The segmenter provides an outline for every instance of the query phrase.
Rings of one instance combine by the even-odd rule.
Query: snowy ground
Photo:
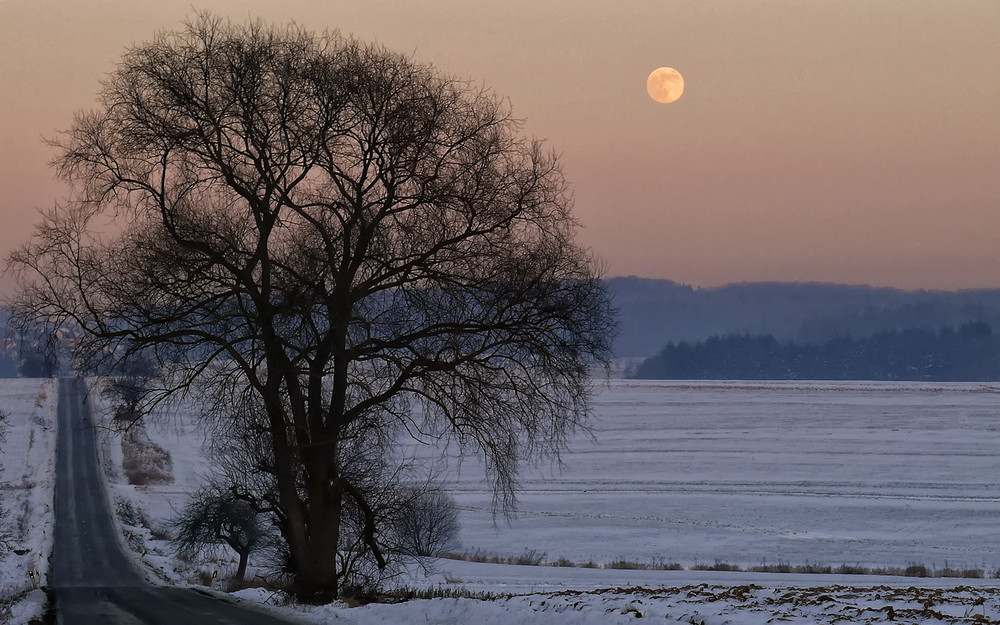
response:
[[[545,560],[605,563],[621,559],[648,564],[678,562],[686,567],[723,561],[745,567],[767,563],[815,564],[980,569],[992,575],[1000,565],[1000,461],[999,386],[978,384],[758,383],[690,383],[614,381],[599,384],[592,433],[578,435],[560,466],[545,465],[524,472],[518,517],[509,524],[491,515],[491,496],[479,464],[442,455],[460,510],[462,552],[514,556],[527,552],[545,553]],[[1000,602],[993,589],[996,579],[977,580],[785,575],[699,571],[618,571],[600,568],[521,567],[441,560],[433,576],[409,580],[410,585],[503,595],[500,600],[437,599],[351,609],[337,606],[308,610],[303,616],[321,623],[335,617],[360,624],[400,622],[565,623],[625,622],[640,615],[696,623],[763,623],[775,618],[804,622],[940,622],[974,622],[982,618],[1000,619]],[[120,473],[120,447],[108,439],[114,496],[145,512],[148,528],[161,529],[192,488],[210,470],[201,451],[202,438],[189,414],[174,413],[148,428],[150,438],[173,454],[173,483],[146,487],[125,486]],[[196,583],[188,564],[170,558],[170,545],[137,527],[134,541],[158,576],[177,582]],[[271,593],[252,589],[239,592],[246,599],[277,601]],[[415,454],[437,457],[439,452],[415,448]]]
[[[523,478],[518,517],[511,525],[494,523],[489,494],[475,465],[467,462],[454,472],[453,489],[462,508],[462,541],[466,549],[513,554],[533,550],[579,562],[608,562],[620,558],[641,562],[677,562],[686,566],[722,561],[745,566],[779,562],[903,567],[916,562],[930,567],[981,568],[993,573],[1000,565],[1000,427],[1000,387],[977,384],[883,384],[791,383],[765,384],[616,381],[602,387],[596,399],[592,437],[578,436],[560,466],[530,470]]]
[[[599,625],[634,622],[638,618],[652,619],[656,622],[677,622],[695,625],[764,625],[773,623],[814,624],[855,623],[996,623],[1000,617],[1000,591],[993,589],[953,588],[945,590],[916,587],[853,587],[838,585],[815,587],[774,588],[757,585],[712,585],[701,584],[683,587],[610,588],[593,591],[568,591],[501,597],[489,601],[450,598],[412,601],[393,605],[371,605],[355,608],[328,606],[298,610],[298,617],[317,623],[334,622],[361,625],[395,625],[399,623],[502,625],[525,623],[544,625]],[[241,591],[241,595],[248,597],[256,591]]]
[[[169,539],[171,521],[188,500],[189,496],[210,474],[211,468],[204,451],[205,437],[190,413],[170,410],[134,427],[144,431],[152,442],[161,446],[170,453],[169,481],[144,485],[130,485],[123,470],[122,432],[113,427],[108,399],[102,394],[102,381],[97,379],[88,380],[89,395],[95,423],[99,423],[98,436],[100,453],[109,482],[109,494],[127,545],[141,563],[149,581],[179,584],[196,584],[204,582],[214,574],[225,578],[227,567],[236,562],[226,558],[193,563],[179,561]]]
[[[0,622],[24,623],[42,613],[44,597],[40,591],[30,592],[45,584],[52,536],[51,509],[53,498],[55,443],[55,411],[58,393],[53,381],[33,379],[2,379],[0,383],[0,408],[8,417],[4,440],[0,445],[0,512],[0,536],[5,544],[0,549]]]

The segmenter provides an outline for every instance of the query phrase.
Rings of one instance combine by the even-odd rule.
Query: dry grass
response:
[[[172,467],[172,461],[170,453],[150,440],[143,429],[139,427],[133,427],[123,433],[121,440],[121,447],[123,456],[122,467],[124,473],[129,484],[142,486],[154,484],[164,484],[173,482]]]
[[[578,563],[562,557],[554,561],[544,561],[544,553],[530,550],[519,556],[491,554],[479,551],[471,553],[444,553],[441,557],[449,559],[483,563],[574,568],[596,568],[626,570],[642,570],[742,572],[824,575],[858,575],[912,577],[918,578],[943,577],[974,579],[986,578],[986,572],[981,569],[944,567],[939,569],[916,563],[903,567],[869,567],[858,565],[843,564],[836,566],[807,563],[799,565],[780,563],[743,566],[722,561],[711,563],[699,563],[686,567],[679,563],[663,561],[643,562],[621,559],[601,564],[593,561]],[[1000,579],[1000,569],[992,576]]]
[[[696,564],[690,568],[690,570],[701,571],[722,571],[724,572],[739,571],[743,569],[738,565],[717,561],[712,564]]]
[[[533,550],[529,550],[521,554],[513,556],[491,554],[480,551],[462,554],[451,552],[443,552],[439,557],[447,559],[467,561],[481,563],[518,565],[527,566],[540,566],[545,564],[545,553]],[[566,563],[559,566],[575,566],[567,560],[563,559],[561,560]]]
[[[414,599],[459,598],[468,598],[486,601],[494,601],[499,598],[507,596],[481,591],[471,591],[463,587],[439,587],[415,589],[404,586],[381,594],[376,598],[377,602],[388,603],[407,601]]]

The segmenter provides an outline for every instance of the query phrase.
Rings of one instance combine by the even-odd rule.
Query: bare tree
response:
[[[449,549],[454,548],[458,538],[459,526],[456,506],[453,498],[438,487],[411,490],[393,527],[397,542],[397,549],[406,554],[416,557],[437,557]]]
[[[156,374],[156,367],[150,358],[139,356],[127,362],[122,363],[118,371],[113,371],[113,375],[108,378],[101,393],[110,401],[113,418],[117,426],[125,428],[139,420],[147,410],[145,402],[150,396],[155,394],[152,388],[152,379]]]
[[[262,546],[266,537],[266,530],[261,518],[248,502],[220,489],[206,488],[196,493],[172,522],[177,535],[174,541],[182,553],[195,553],[201,550],[212,550],[221,544],[227,545],[239,555],[238,569],[234,578],[238,583],[244,580],[250,554]]]
[[[418,438],[450,436],[485,459],[496,488],[498,510],[512,505],[519,464],[527,458],[556,453],[587,415],[591,365],[608,357],[615,319],[591,254],[576,243],[570,195],[557,158],[537,141],[524,139],[503,98],[383,48],[330,34],[252,23],[241,27],[204,14],[181,29],[128,50],[103,87],[98,110],[80,114],[58,144],[57,170],[75,189],[71,198],[44,214],[33,240],[10,256],[19,284],[18,313],[79,328],[78,354],[119,360],[144,351],[173,364],[169,394],[202,379],[260,408],[256,445],[267,445],[267,477],[301,598],[326,599],[337,594],[346,505],[363,520],[362,541],[379,567],[386,564],[371,496],[347,469],[352,440],[378,440],[399,429]]]
[[[12,325],[16,333],[16,341],[18,348],[18,374],[23,377],[38,378],[53,377],[58,373],[61,347],[61,343],[56,328],[40,320],[19,318],[14,318]]]

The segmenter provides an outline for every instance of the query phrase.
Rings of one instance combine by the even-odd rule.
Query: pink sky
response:
[[[561,153],[574,189],[582,239],[603,259],[608,274],[666,278],[702,286],[763,280],[839,282],[917,288],[1000,287],[1000,3],[996,0],[569,0],[442,1],[382,2],[371,0],[207,1],[197,5],[241,21],[250,16],[339,30],[407,52],[452,74],[480,81],[509,98],[529,133],[545,138]],[[38,210],[67,194],[46,164],[53,154],[41,140],[69,126],[76,111],[94,106],[99,84],[127,45],[148,40],[156,29],[172,29],[193,12],[190,0],[3,0],[0,4],[0,215],[0,249],[5,254],[30,234]],[[672,65],[685,76],[686,92],[676,104],[657,104],[646,95],[645,78],[653,68]]]

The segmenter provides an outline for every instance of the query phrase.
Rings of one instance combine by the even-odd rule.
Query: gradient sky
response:
[[[509,98],[530,134],[547,139],[560,154],[574,189],[582,240],[602,258],[608,274],[665,278],[701,286],[760,280],[844,282],[914,289],[1000,287],[1000,0],[543,0],[386,2],[357,0],[209,0],[193,5],[190,0],[0,0],[0,251],[4,254],[29,236],[38,212],[67,193],[46,164],[54,154],[41,140],[69,126],[76,111],[94,106],[99,84],[128,45],[149,39],[155,31],[175,28],[198,7],[239,20],[295,21],[316,30],[335,29],[380,42],[460,77],[478,80]],[[654,103],[645,92],[645,76],[658,66],[673,66],[686,77],[684,97],[670,105]]]

